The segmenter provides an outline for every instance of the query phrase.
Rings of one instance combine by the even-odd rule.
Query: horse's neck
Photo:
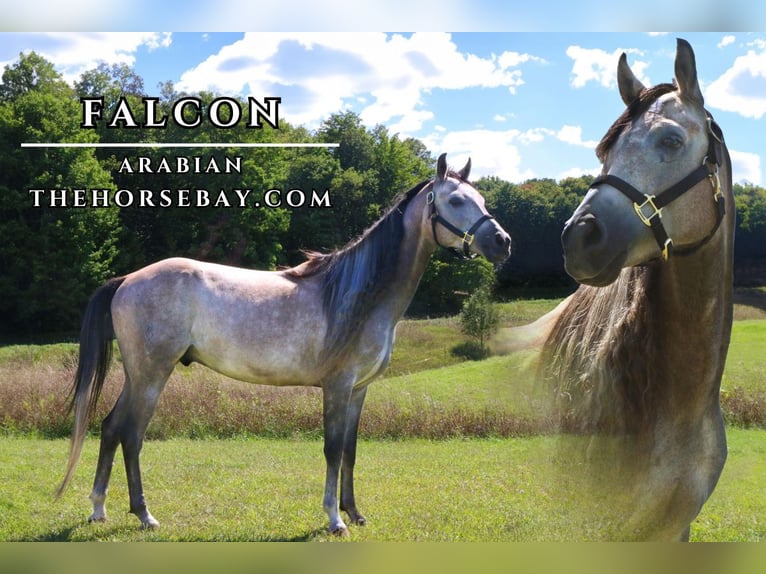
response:
[[[732,260],[731,237],[728,226],[722,226],[719,237],[692,255],[671,258],[667,263],[661,265],[656,274],[654,313],[657,344],[666,368],[671,371],[671,380],[680,381],[679,391],[687,396],[694,394],[712,396],[710,387],[719,385],[729,341],[732,319]]]
[[[405,312],[415,294],[420,281],[428,265],[430,258],[436,247],[428,220],[426,201],[426,194],[421,192],[409,203],[404,214],[404,222],[405,232],[400,247],[399,265],[394,279],[390,284],[383,298],[383,304],[392,316],[393,323],[397,322]]]
[[[723,329],[730,329],[732,306],[734,205],[733,196],[729,191],[726,195],[727,212],[716,234],[710,242],[691,254],[672,257],[666,264],[661,265],[656,276],[658,290],[657,297],[659,314],[672,316],[676,321],[664,321],[668,331],[682,331],[689,337],[707,341],[707,346],[712,352],[718,343],[717,332]],[[727,177],[725,172],[722,176],[722,182]]]

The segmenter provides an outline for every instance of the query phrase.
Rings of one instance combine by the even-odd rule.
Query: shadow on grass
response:
[[[79,527],[69,527],[71,528],[60,529],[34,536],[13,538],[8,539],[8,542],[60,542],[71,541],[73,533],[77,531]]]
[[[88,528],[92,526],[85,523],[67,528],[59,529],[33,536],[21,537],[6,540],[10,542],[57,542],[80,541],[117,541],[131,539],[143,531],[140,526],[126,529],[124,525],[116,525],[112,528],[94,528],[91,536],[83,535],[81,528]],[[168,539],[162,537],[162,529],[144,532],[151,533],[147,541],[167,542],[199,542],[218,541],[241,542],[304,542],[338,540],[342,539],[329,534],[326,528],[319,528],[291,537],[270,536],[258,537],[249,537],[235,536],[224,539],[219,537],[211,538],[196,536],[177,536],[171,535]],[[74,537],[77,532],[80,532],[80,536]]]

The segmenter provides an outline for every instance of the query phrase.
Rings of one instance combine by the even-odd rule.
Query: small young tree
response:
[[[489,286],[485,285],[478,289],[464,302],[460,317],[461,332],[478,340],[480,349],[484,354],[486,341],[498,328],[500,319],[497,307],[492,301]]]

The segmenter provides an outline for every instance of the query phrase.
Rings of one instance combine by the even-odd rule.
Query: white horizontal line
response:
[[[238,147],[251,148],[284,148],[288,147],[307,148],[338,148],[340,143],[280,143],[272,142],[250,143],[191,143],[187,142],[165,143],[154,142],[134,143],[85,143],[81,142],[67,143],[53,143],[21,142],[21,148],[174,148],[234,148]]]

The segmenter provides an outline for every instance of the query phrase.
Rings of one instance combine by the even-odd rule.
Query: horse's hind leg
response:
[[[366,525],[366,518],[357,510],[354,493],[353,473],[356,457],[357,434],[362,409],[367,389],[367,385],[353,389],[349,403],[341,467],[340,508],[348,514],[351,523],[359,525]]]
[[[89,517],[88,522],[103,521],[107,519],[105,504],[116,449],[120,441],[119,429],[121,420],[122,404],[126,398],[124,389],[117,402],[110,413],[104,420],[101,426],[101,437],[99,454],[93,488],[90,498],[93,504],[93,514]]]
[[[117,445],[121,443],[126,471],[130,501],[130,512],[138,516],[144,528],[157,528],[159,523],[148,510],[143,492],[140,469],[139,458],[146,429],[155,409],[157,402],[172,369],[172,365],[154,371],[161,375],[150,378],[138,373],[131,376],[126,364],[125,373],[125,386],[115,406],[102,425],[101,445],[93,489],[91,496],[94,510],[89,521],[100,521],[106,519],[105,500]]]
[[[148,509],[143,491],[139,459],[146,430],[168,377],[173,370],[174,364],[163,370],[156,370],[162,374],[149,379],[145,385],[133,384],[126,405],[126,414],[121,427],[120,437],[123,453],[129,491],[130,505],[130,512],[138,517],[143,528],[155,528],[159,526],[159,522],[152,516]]]

